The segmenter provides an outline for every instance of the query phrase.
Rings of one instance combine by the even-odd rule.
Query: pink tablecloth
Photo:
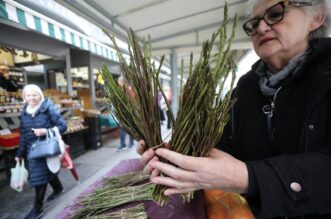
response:
[[[144,201],[144,206],[150,219],[169,219],[167,218],[176,219],[205,219],[204,203],[201,192],[195,192],[195,198],[189,203],[184,203],[179,195],[172,196],[166,206],[162,207],[158,205],[152,201]],[[128,172],[143,170],[141,166],[138,159],[131,159],[129,160],[123,160],[107,173],[104,177],[119,175]],[[78,198],[73,201],[72,205],[62,210],[55,218],[58,219],[65,219],[69,218],[72,213],[77,209],[77,204]],[[87,194],[102,186],[101,182],[102,178],[91,185],[79,195]],[[127,205],[123,207],[129,207]]]

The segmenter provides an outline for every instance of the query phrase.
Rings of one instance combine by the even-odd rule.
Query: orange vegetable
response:
[[[232,209],[231,210],[227,215],[227,219],[254,219],[254,217],[252,213],[248,208],[242,207],[236,207]]]
[[[209,204],[211,204],[217,202],[217,199],[222,196],[225,192],[222,190],[212,189],[208,189],[210,190],[204,190],[204,195],[205,201]]]
[[[223,208],[225,207],[219,206],[214,205],[212,206],[207,207],[207,218],[210,219],[226,219],[227,217],[226,212],[227,214],[227,210]]]
[[[228,192],[225,192],[221,190],[204,190],[204,195],[206,204],[207,218],[210,219],[254,219],[254,217],[248,206],[246,201],[240,194]]]

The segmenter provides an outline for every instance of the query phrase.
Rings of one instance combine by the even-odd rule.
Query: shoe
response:
[[[122,146],[118,148],[117,151],[118,152],[128,149],[127,148],[126,146]]]
[[[54,192],[49,196],[47,197],[46,201],[49,202],[53,200],[54,200],[60,196],[63,191],[63,189],[59,190],[61,191]]]
[[[34,208],[23,218],[26,219],[37,219],[41,218],[43,211],[41,210],[39,210],[35,208]]]

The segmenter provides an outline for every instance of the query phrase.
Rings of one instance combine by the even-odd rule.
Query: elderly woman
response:
[[[16,161],[26,158],[30,150],[32,144],[39,138],[46,135],[48,129],[54,128],[55,126],[59,129],[60,133],[64,133],[67,128],[66,123],[54,105],[49,99],[45,99],[41,90],[38,86],[31,84],[24,86],[23,93],[23,98],[25,102],[25,105],[21,114],[20,139],[20,145],[17,154]],[[35,197],[33,209],[27,214],[25,218],[28,219],[38,218],[42,212],[43,208],[43,202],[48,182],[53,187],[53,193],[47,198],[47,202],[55,198],[62,192],[63,188],[56,174],[54,174],[49,170],[46,162],[46,158],[42,159],[28,159],[29,186],[35,187]]]
[[[141,160],[145,167],[145,171],[152,174],[151,182],[170,186],[164,193],[168,195],[207,188],[213,188],[237,192],[245,195],[256,218],[331,218],[331,175],[329,171],[331,163],[331,38],[325,38],[329,10],[324,1],[295,1],[261,0],[249,5],[254,5],[251,17],[243,26],[245,32],[251,37],[255,51],[261,59],[253,65],[251,70],[239,80],[234,96],[237,100],[231,112],[231,120],[226,127],[217,149],[212,150],[209,157],[199,158],[184,156],[166,149],[148,150],[142,156]],[[167,159],[177,167],[159,161],[155,155]],[[137,152],[142,152],[144,142],[141,141]],[[167,177],[154,176],[162,171]]]

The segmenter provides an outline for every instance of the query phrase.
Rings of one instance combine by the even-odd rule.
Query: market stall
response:
[[[1,1],[0,18],[0,64],[10,68],[10,76],[19,86],[19,92],[8,92],[0,89],[0,128],[4,142],[0,143],[0,181],[7,181],[12,162],[18,143],[11,143],[10,135],[19,129],[19,117],[22,106],[21,90],[25,84],[31,83],[36,84],[44,90],[49,92],[46,96],[50,97],[58,107],[62,115],[67,121],[69,128],[63,137],[70,148],[72,158],[78,156],[90,148],[99,148],[102,144],[100,135],[96,140],[87,140],[85,136],[95,136],[85,134],[93,129],[84,125],[82,109],[95,107],[96,78],[95,71],[103,62],[109,65],[115,65],[116,55],[109,46],[99,42],[88,36],[69,22],[63,24],[60,17],[44,16],[42,12],[35,11],[15,1]],[[74,68],[87,67],[86,76],[76,75]]]

